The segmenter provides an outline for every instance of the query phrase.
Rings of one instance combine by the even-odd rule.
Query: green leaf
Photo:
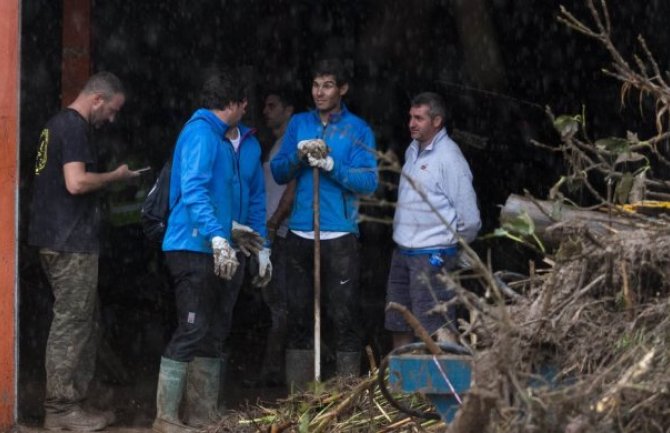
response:
[[[526,211],[525,211],[520,214],[503,222],[502,227],[509,232],[520,235],[525,236],[529,236],[534,234],[535,230],[534,223]]]
[[[625,172],[622,177],[617,184],[614,193],[614,201],[619,204],[623,204],[628,203],[628,198],[631,190],[633,186],[634,176],[629,172]]]
[[[496,228],[493,233],[494,236],[499,237],[504,237],[508,236],[509,232],[506,230],[502,228]]]
[[[608,138],[600,139],[595,142],[597,148],[613,154],[630,153],[630,144],[628,140],[622,138],[614,137],[610,137]]]
[[[626,138],[630,143],[634,145],[640,143],[639,137],[638,137],[637,133],[634,133],[630,131],[627,131]]]
[[[562,138],[564,138],[575,134],[579,129],[581,121],[581,115],[572,116],[566,115],[561,115],[556,118],[553,123],[555,128],[560,134]]]
[[[311,419],[310,418],[307,413],[305,413],[300,417],[299,424],[299,433],[309,433],[309,427]]]

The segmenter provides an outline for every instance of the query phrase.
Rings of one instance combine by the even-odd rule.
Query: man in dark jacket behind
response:
[[[233,200],[237,166],[232,148],[225,138],[227,131],[238,124],[246,109],[247,104],[245,90],[239,78],[225,70],[214,70],[209,73],[200,95],[201,108],[194,113],[181,131],[174,151],[170,187],[170,214],[162,247],[173,283],[177,307],[178,325],[162,356],[157,389],[157,414],[153,426],[153,431],[165,433],[198,431],[194,427],[216,418],[219,387],[220,365],[228,318],[224,312],[233,311],[227,304],[226,283],[234,277],[239,263],[232,245]],[[189,427],[179,420],[179,410],[185,389]]]

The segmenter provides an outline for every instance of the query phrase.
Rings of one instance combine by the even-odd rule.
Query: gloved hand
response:
[[[252,285],[260,288],[265,287],[270,281],[272,277],[272,264],[270,260],[271,251],[270,248],[263,248],[258,254],[258,273],[252,280]]]
[[[329,150],[325,142],[321,139],[312,139],[308,140],[303,140],[299,142],[297,146],[299,159],[304,159],[305,157],[312,156],[316,158],[323,158],[328,154]]]
[[[248,257],[252,254],[257,254],[263,247],[264,242],[262,237],[250,227],[233,221],[232,226],[232,240],[237,247]]]
[[[213,237],[211,242],[213,251],[214,265],[214,271],[217,276],[223,279],[228,280],[232,279],[239,265],[234,249],[230,245],[227,240],[219,236]]]
[[[316,158],[310,155],[308,157],[308,162],[310,166],[315,167],[321,168],[325,171],[329,172],[333,169],[334,165],[334,161],[332,157],[328,156],[321,158]]]

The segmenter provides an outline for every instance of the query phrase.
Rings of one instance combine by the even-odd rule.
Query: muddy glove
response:
[[[250,227],[233,221],[231,238],[233,242],[239,249],[243,253],[248,257],[252,254],[257,254],[263,247],[264,242],[262,237]]]
[[[266,286],[270,281],[272,277],[272,265],[270,259],[271,252],[270,248],[265,247],[258,254],[258,273],[252,280],[252,285],[256,287],[262,288]]]
[[[212,237],[212,244],[214,263],[214,272],[219,277],[226,280],[231,280],[237,270],[239,263],[236,258],[236,254],[234,250],[230,245],[227,240],[219,236]]]
[[[298,152],[298,156],[301,160],[309,156],[312,156],[316,158],[321,158],[325,157],[328,153],[328,148],[326,144],[323,140],[319,139],[311,139],[309,140],[303,140],[299,142],[297,146]]]
[[[334,165],[334,161],[332,157],[328,156],[321,158],[316,158],[310,155],[308,157],[308,162],[311,167],[317,167],[322,169],[327,172],[329,172],[333,169]]]

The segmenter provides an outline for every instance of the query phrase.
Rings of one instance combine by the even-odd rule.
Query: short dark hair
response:
[[[350,78],[343,64],[339,59],[332,58],[330,59],[319,60],[313,69],[312,74],[313,79],[320,76],[331,75],[335,77],[336,83],[339,86],[350,83]]]
[[[200,103],[202,107],[209,109],[223,110],[232,103],[239,103],[243,101],[247,98],[247,93],[246,84],[242,78],[231,70],[227,68],[212,68],[205,72],[205,77],[200,96]]]
[[[268,89],[265,93],[266,98],[271,95],[277,96],[279,100],[284,107],[291,106],[295,108],[297,103],[297,98],[295,92],[291,89],[282,85],[281,87],[277,87]]]
[[[125,94],[125,90],[121,81],[117,76],[110,72],[102,71],[93,75],[88,79],[81,92],[86,94],[101,93],[106,100],[117,94]]]
[[[443,124],[446,119],[446,106],[444,98],[440,95],[436,93],[430,92],[424,92],[417,95],[413,98],[411,102],[411,106],[414,107],[424,105],[428,106],[429,110],[429,114],[431,118],[438,116],[442,118]]]

